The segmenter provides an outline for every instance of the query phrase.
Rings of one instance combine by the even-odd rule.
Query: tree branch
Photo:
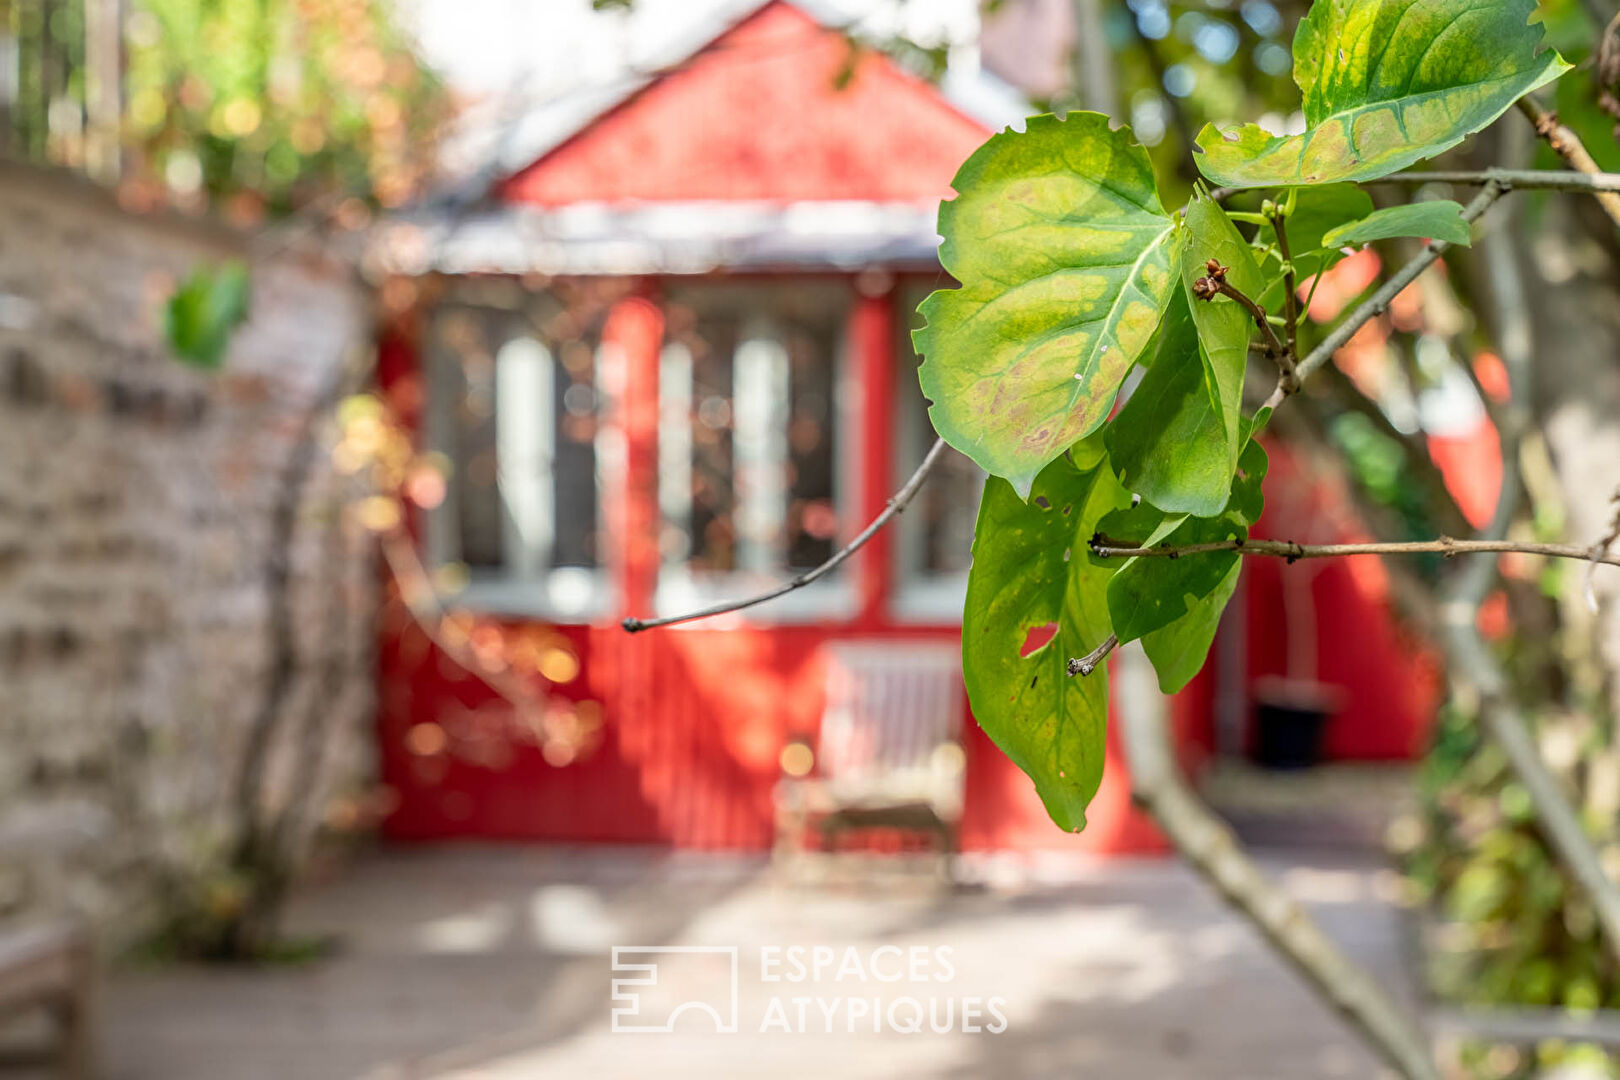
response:
[[[1119,644],[1117,636],[1111,633],[1098,647],[1084,657],[1069,659],[1066,670],[1069,676],[1089,676],[1108,656]]]
[[[918,492],[947,445],[942,438],[936,440],[919,466],[895,495],[890,498],[884,510],[856,537],[822,564],[771,590],[741,600],[724,602],[683,614],[645,620],[629,617],[623,620],[623,629],[631,633],[741,610],[772,600],[810,584],[834,570],[863,546],[905,508]]]
[[[1333,398],[1342,408],[1363,417],[1400,448],[1414,479],[1422,488],[1435,513],[1435,523],[1440,531],[1449,535],[1471,531],[1472,527],[1447,485],[1444,475],[1433,458],[1423,431],[1404,432],[1393,423],[1378,402],[1367,396],[1351,379],[1334,365],[1322,369]],[[1481,400],[1490,401],[1481,388]]]
[[[1547,144],[1578,172],[1590,176],[1605,175],[1575,132],[1559,122],[1555,114],[1544,109],[1527,95],[1518,100],[1517,105]],[[1594,196],[1616,225],[1620,227],[1620,193],[1609,191],[1595,192]]]
[[[1282,558],[1290,562],[1305,559],[1363,555],[1440,554],[1448,558],[1475,553],[1519,553],[1596,562],[1620,567],[1620,554],[1604,553],[1594,560],[1591,548],[1585,546],[1499,539],[1464,540],[1447,537],[1424,541],[1372,542],[1329,544],[1305,544],[1282,540],[1235,539],[1178,546],[1140,547],[1098,534],[1091,543],[1091,552],[1100,558],[1162,557],[1170,558],[1231,551],[1246,556]]]
[[[1610,956],[1620,960],[1620,887],[1606,874],[1599,854],[1554,774],[1547,768],[1526,721],[1509,692],[1506,678],[1478,632],[1477,611],[1496,576],[1496,560],[1474,560],[1457,576],[1442,605],[1443,640],[1455,678],[1480,696],[1481,720],[1529,796],[1540,828],[1554,854],[1585,891],[1599,922]],[[1505,537],[1523,496],[1520,447],[1531,422],[1529,397],[1533,356],[1531,316],[1510,232],[1487,236],[1485,255],[1499,318],[1498,334],[1501,356],[1509,377],[1510,392],[1498,430],[1501,447],[1502,475],[1496,509],[1481,542],[1490,543]],[[1617,561],[1605,552],[1587,549],[1589,563]]]
[[[1123,735],[1130,767],[1133,799],[1153,817],[1182,856],[1288,960],[1322,998],[1338,1011],[1389,1064],[1413,1080],[1439,1080],[1427,1041],[1369,975],[1341,952],[1298,904],[1265,876],[1246,855],[1229,829],[1199,800],[1178,772],[1168,734],[1164,697],[1159,694],[1150,663],[1137,647],[1122,650],[1116,671]]]
[[[1385,312],[1392,301],[1425,270],[1441,257],[1451,246],[1443,241],[1432,241],[1422,253],[1407,263],[1354,312],[1339,323],[1296,367],[1297,380],[1302,381],[1319,368],[1330,361],[1334,354],[1366,323]],[[1474,222],[1509,189],[1496,179],[1486,180],[1484,188],[1463,211],[1463,220]],[[1280,385],[1265,402],[1266,407],[1276,408],[1290,394]]]
[[[1417,170],[1397,173],[1373,180],[1363,181],[1362,184],[1431,183],[1448,183],[1481,186],[1493,181],[1506,187],[1525,190],[1547,190],[1580,193],[1620,192],[1620,173],[1575,171],[1571,172],[1493,168],[1481,170]]]

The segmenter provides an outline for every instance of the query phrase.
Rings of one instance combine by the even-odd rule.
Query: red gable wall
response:
[[[951,107],[933,86],[898,69],[889,59],[868,50],[860,53],[847,85],[838,85],[852,58],[845,38],[780,0],[739,23],[694,56],[504,183],[501,195],[510,201],[554,206],[582,201],[730,200],[828,200],[933,201],[949,194],[949,183],[958,166],[989,134],[986,128]]]

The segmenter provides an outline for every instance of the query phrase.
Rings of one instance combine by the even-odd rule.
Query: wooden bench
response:
[[[785,775],[777,787],[777,853],[783,859],[802,853],[807,834],[817,834],[823,849],[833,849],[840,834],[880,827],[932,834],[942,858],[943,874],[949,879],[962,807],[964,757],[960,744],[963,703],[959,645],[953,642],[897,642],[882,640],[840,642],[827,646],[826,703],[816,746],[789,771],[790,757],[784,756]]]
[[[0,929],[0,1019],[7,1019],[33,1009],[45,1009],[57,1030],[53,1046],[12,1050],[0,1057],[0,1068],[54,1066],[63,1080],[86,1080],[91,1074],[90,1010],[94,980],[94,954],[89,935],[79,925],[62,920]]]

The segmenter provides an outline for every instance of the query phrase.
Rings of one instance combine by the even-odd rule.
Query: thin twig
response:
[[[1211,302],[1217,296],[1225,296],[1233,300],[1246,310],[1262,333],[1265,352],[1279,367],[1279,386],[1288,385],[1287,393],[1293,393],[1297,388],[1293,355],[1278,337],[1264,308],[1240,289],[1230,283],[1227,276],[1229,268],[1220,264],[1218,260],[1211,258],[1206,265],[1207,275],[1196,280],[1193,285],[1193,293],[1200,302]]]
[[[889,499],[885,509],[856,537],[822,564],[769,591],[739,600],[724,602],[683,614],[645,620],[629,617],[623,620],[623,629],[631,633],[742,610],[774,599],[808,585],[834,570],[862,547],[900,513],[918,492],[946,446],[944,439],[936,439],[923,461],[897,493]]]
[[[1449,558],[1470,553],[1517,553],[1596,562],[1620,567],[1620,554],[1605,553],[1593,561],[1591,548],[1578,545],[1492,539],[1463,540],[1449,537],[1420,541],[1307,544],[1284,540],[1234,539],[1177,546],[1141,547],[1099,535],[1091,544],[1091,552],[1100,558],[1163,557],[1170,558],[1211,553],[1234,552],[1242,555],[1283,558],[1291,562],[1303,559],[1364,555],[1436,554]]]
[[[1451,246],[1444,241],[1433,241],[1416,257],[1407,263],[1368,299],[1329,333],[1296,367],[1297,380],[1302,381],[1323,365],[1366,323],[1385,312],[1392,301],[1425,270],[1441,257]],[[1473,222],[1510,189],[1501,182],[1493,179],[1487,181],[1483,189],[1464,210],[1462,216],[1465,221]],[[1264,403],[1270,408],[1278,406],[1288,395],[1280,385]]]
[[[1520,110],[1532,123],[1536,132],[1577,172],[1591,176],[1604,175],[1576,133],[1558,121],[1556,114],[1545,110],[1530,97],[1520,97],[1517,103]],[[1616,225],[1620,227],[1620,193],[1606,191],[1593,195]]]
[[[1271,222],[1285,270],[1284,284],[1285,323],[1287,350],[1290,367],[1289,375],[1293,375],[1292,362],[1297,355],[1298,299],[1296,294],[1297,280],[1286,230],[1286,216],[1281,207],[1272,217]]]
[[[1067,664],[1067,675],[1072,676],[1089,676],[1119,644],[1117,636],[1111,633],[1097,648],[1083,658],[1071,658]]]

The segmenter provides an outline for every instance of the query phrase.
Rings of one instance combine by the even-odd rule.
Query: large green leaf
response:
[[[1086,558],[1087,542],[1105,513],[1128,504],[1130,496],[1118,483],[1096,438],[1049,465],[1035,480],[1027,503],[1005,481],[992,477],[986,484],[977,525],[963,621],[964,677],[976,720],[1010,759],[1032,779],[1052,819],[1065,830],[1077,831],[1085,825],[1085,809],[1101,780],[1108,705],[1107,670],[1102,666],[1085,678],[1067,675],[1067,661],[1096,649],[1110,632],[1105,584],[1115,568],[1096,565]],[[1029,634],[1054,624],[1057,630],[1048,643],[1023,656]]]
[[[1212,592],[1190,603],[1186,614],[1167,625],[1142,636],[1142,645],[1157,674],[1161,691],[1166,694],[1177,693],[1201,670],[1219,625],[1220,618],[1241,577],[1241,563],[1234,563]]]
[[[1569,67],[1552,49],[1538,53],[1543,28],[1528,24],[1535,0],[1317,0],[1299,26],[1294,40],[1295,78],[1303,93],[1307,130],[1298,136],[1274,136],[1254,124],[1222,130],[1208,125],[1197,139],[1199,171],[1214,182],[1235,187],[1294,186],[1341,180],[1364,181],[1384,176],[1445,151],[1496,119],[1521,96],[1554,79]]]
[[[1376,211],[1364,218],[1332,229],[1323,238],[1324,245],[1331,247],[1360,246],[1377,240],[1401,237],[1417,237],[1441,240],[1468,247],[1471,243],[1470,225],[1462,216],[1463,209],[1458,203],[1447,200],[1433,200],[1391,207]]]
[[[1181,293],[1174,297],[1159,332],[1153,358],[1139,385],[1104,431],[1110,457],[1122,483],[1153,506],[1165,511],[1209,515],[1219,513],[1226,502],[1232,474],[1227,455],[1227,434],[1220,402],[1213,396],[1200,355],[1197,334],[1187,298]]]
[[[1122,378],[1150,342],[1173,288],[1170,239],[1173,223],[1160,206],[1149,157],[1127,128],[1110,130],[1106,116],[1077,112],[1062,120],[1049,116],[1031,118],[1026,133],[1007,131],[994,136],[968,159],[954,179],[958,197],[940,204],[941,262],[962,286],[935,292],[920,306],[928,324],[913,335],[917,349],[925,358],[919,374],[934,426],[947,441],[994,475],[1005,477],[1024,495],[1040,469],[1106,420]]]

